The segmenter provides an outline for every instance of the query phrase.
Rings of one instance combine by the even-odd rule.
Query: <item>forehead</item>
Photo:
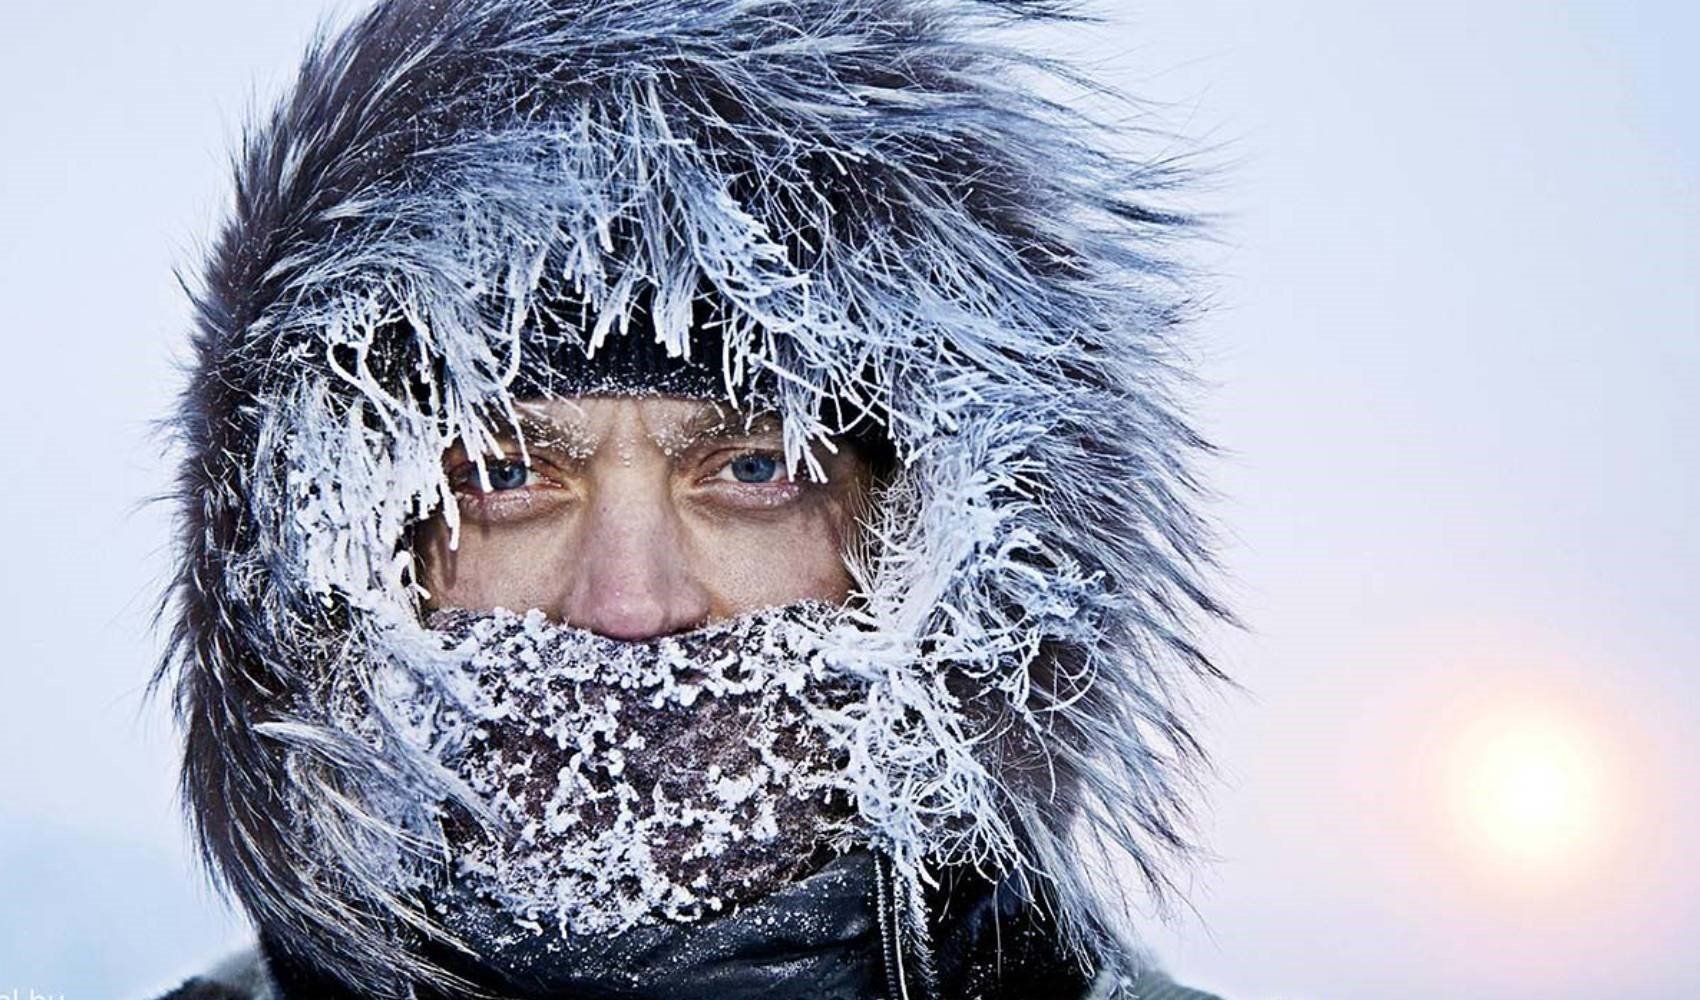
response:
[[[782,421],[774,411],[737,408],[722,400],[661,395],[598,394],[586,396],[534,398],[516,401],[519,431],[527,440],[542,445],[594,448],[611,438],[623,440],[647,439],[662,447],[679,446],[706,437],[724,437],[778,434]]]

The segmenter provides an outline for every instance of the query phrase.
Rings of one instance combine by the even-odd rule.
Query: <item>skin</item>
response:
[[[779,421],[771,415],[753,417],[717,402],[673,397],[587,396],[520,403],[529,469],[517,438],[504,438],[502,456],[486,456],[486,481],[458,443],[443,458],[462,517],[458,548],[450,548],[450,533],[440,514],[424,524],[418,551],[429,607],[540,609],[551,619],[621,640],[640,640],[686,631],[755,610],[810,599],[842,604],[853,587],[843,556],[871,481],[869,467],[850,447],[815,452],[826,477],[812,482],[801,467],[794,479],[786,474]]]

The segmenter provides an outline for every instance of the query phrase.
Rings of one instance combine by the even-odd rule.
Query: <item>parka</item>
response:
[[[1126,900],[1169,901],[1196,848],[1190,829],[1209,758],[1192,732],[1191,693],[1227,680],[1201,644],[1203,626],[1235,619],[1212,592],[1216,558],[1198,462],[1213,449],[1186,418],[1194,374],[1186,338],[1202,295],[1180,249],[1200,224],[1172,204],[1190,177],[1164,137],[1107,126],[1058,95],[1122,99],[1069,67],[1014,44],[1024,29],[1074,17],[1073,4],[1043,0],[385,0],[316,37],[286,95],[247,129],[235,161],[234,200],[196,281],[192,353],[171,423],[178,447],[176,572],[162,604],[171,634],[153,684],[170,688],[184,737],[180,791],[209,877],[253,919],[257,945],[170,997],[430,997],[480,982],[524,995],[858,997],[1184,997],[1139,943]],[[584,947],[578,962],[504,983],[436,948],[435,922],[397,879],[441,847],[441,814],[419,806],[435,778],[403,740],[349,726],[326,692],[367,683],[375,664],[414,663],[428,644],[408,542],[422,518],[453,512],[441,456],[453,442],[487,443],[516,403],[631,345],[711,369],[726,401],[782,415],[789,461],[806,465],[811,444],[847,434],[876,435],[897,460],[853,567],[858,598],[818,639],[819,655],[866,694],[833,718],[858,847],[773,898],[698,925],[654,926]]]

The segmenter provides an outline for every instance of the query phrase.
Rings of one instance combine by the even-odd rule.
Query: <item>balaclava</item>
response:
[[[1178,337],[1193,299],[1171,246],[1193,223],[1157,203],[1183,176],[1173,165],[1127,153],[1106,129],[1043,95],[1068,72],[999,41],[1012,25],[1064,16],[1066,4],[1029,0],[388,0],[314,44],[289,95],[245,136],[233,208],[199,287],[191,378],[173,421],[183,448],[172,638],[155,682],[172,675],[187,740],[181,785],[208,868],[268,939],[366,997],[455,985],[452,955],[500,945],[516,926],[572,947],[725,920],[798,882],[848,892],[858,876],[832,858],[876,856],[878,889],[909,915],[897,932],[921,940],[948,873],[972,872],[1020,887],[1086,969],[1136,961],[1118,897],[1130,878],[1163,900],[1188,843],[1188,798],[1205,755],[1187,730],[1188,681],[1222,677],[1194,640],[1201,616],[1231,617],[1208,593],[1211,546],[1192,463],[1208,446],[1182,417],[1178,394],[1191,377]],[[441,456],[454,442],[485,455],[526,397],[592,391],[680,392],[781,414],[789,462],[807,466],[816,441],[874,439],[894,455],[849,566],[856,592],[844,608],[793,605],[647,643],[618,643],[525,613],[425,610],[410,541],[423,519],[457,515]],[[715,768],[681,783],[665,761],[696,753]]]

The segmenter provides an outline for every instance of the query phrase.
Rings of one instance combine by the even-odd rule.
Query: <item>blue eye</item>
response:
[[[496,491],[517,489],[525,486],[529,475],[529,470],[523,463],[505,460],[487,463],[486,468],[491,490]]]
[[[745,483],[766,483],[774,481],[774,477],[780,470],[780,463],[775,456],[759,453],[749,453],[733,459],[729,464],[729,468],[735,480]]]

